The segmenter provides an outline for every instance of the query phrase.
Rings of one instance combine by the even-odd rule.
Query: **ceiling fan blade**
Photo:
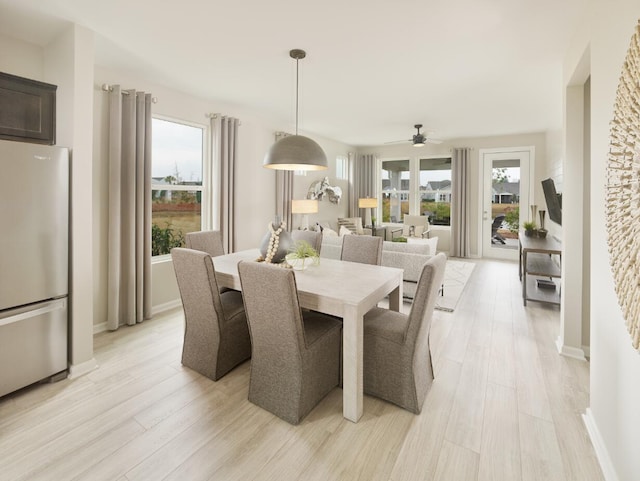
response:
[[[426,142],[434,144],[439,144],[443,143],[443,141],[442,139],[428,138],[427,137]]]
[[[413,139],[410,139],[406,140],[399,140],[387,142],[384,142],[384,144],[389,144],[400,143],[411,142],[412,140]]]

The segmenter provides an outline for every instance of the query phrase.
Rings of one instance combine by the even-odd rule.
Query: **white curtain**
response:
[[[353,163],[353,167],[350,171],[349,206],[349,215],[352,217],[362,217],[358,205],[358,199],[366,197],[376,197],[376,185],[377,155],[373,154],[359,155],[361,156]]]
[[[133,325],[151,317],[151,128],[151,94],[132,90],[123,91],[116,84],[109,93],[109,197],[108,250],[108,297],[107,328],[114,331],[122,324]]]
[[[293,223],[292,207],[294,171],[282,170],[276,170],[276,214],[282,221],[286,222],[287,230],[291,230]],[[277,132],[275,138],[276,143],[280,139],[291,135],[284,132]]]
[[[212,159],[213,171],[218,173],[218,178],[212,190],[218,193],[219,218],[219,229],[222,235],[225,252],[230,253],[234,252],[235,244],[235,218],[234,211],[236,162],[237,154],[237,143],[239,124],[238,119],[218,114],[211,115]]]
[[[452,190],[451,213],[451,256],[460,257],[469,257],[471,252],[470,247],[470,234],[469,230],[470,226],[470,164],[471,148],[454,148],[452,152]]]

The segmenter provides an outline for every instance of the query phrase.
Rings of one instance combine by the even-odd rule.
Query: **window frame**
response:
[[[438,159],[447,158],[451,159],[451,153],[435,153],[426,155],[414,155],[408,156],[404,155],[392,156],[382,158],[378,158],[376,180],[378,192],[377,198],[380,209],[383,204],[382,177],[382,167],[384,162],[395,161],[409,161],[409,191],[408,195],[409,205],[409,215],[420,215],[420,160],[425,159]],[[402,219],[395,223],[389,222],[384,222],[384,224],[403,224]],[[446,228],[450,228],[450,226],[440,226]],[[400,191],[403,193],[407,191]]]
[[[212,228],[213,197],[210,179],[212,179],[213,170],[212,161],[210,153],[210,128],[208,124],[195,122],[161,114],[153,113],[152,119],[170,122],[190,127],[197,128],[202,130],[202,185],[163,185],[161,190],[174,191],[195,191],[201,193],[201,216],[200,230],[207,230]],[[162,254],[160,255],[152,256],[152,263],[159,262],[163,262],[171,258],[170,254]],[[152,196],[155,189],[152,183],[151,188]],[[152,151],[152,172],[153,170],[153,149]]]

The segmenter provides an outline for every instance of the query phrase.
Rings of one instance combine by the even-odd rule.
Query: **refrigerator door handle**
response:
[[[50,312],[60,309],[65,309],[67,300],[65,299],[59,299],[49,302],[44,306],[34,310],[30,310],[6,317],[7,318],[0,318],[0,326],[4,326],[30,318],[34,317]]]

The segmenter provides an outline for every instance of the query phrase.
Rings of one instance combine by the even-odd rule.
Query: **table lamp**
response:
[[[308,230],[309,227],[308,222],[308,213],[318,213],[318,201],[311,199],[303,199],[301,200],[292,200],[292,208],[291,210],[292,214],[302,214],[301,230]]]
[[[372,226],[371,215],[372,209],[377,207],[378,203],[377,198],[359,198],[358,203],[358,207],[366,209],[365,212],[365,217],[364,226]]]

